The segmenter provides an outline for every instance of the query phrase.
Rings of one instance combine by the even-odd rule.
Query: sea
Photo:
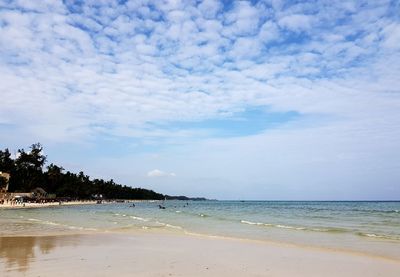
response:
[[[298,246],[332,249],[338,251],[346,251],[400,260],[400,202],[364,201],[176,201],[168,200],[166,201],[147,201],[131,203],[114,203],[93,205],[59,206],[44,208],[14,209],[0,209],[0,236],[31,236],[60,235],[82,233],[114,233],[122,232],[135,234],[135,232],[168,232],[228,239],[237,239],[288,244]],[[161,204],[166,209],[159,209]]]

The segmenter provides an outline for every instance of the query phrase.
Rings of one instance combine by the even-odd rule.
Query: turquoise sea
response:
[[[0,236],[39,235],[50,235],[71,233],[104,232],[166,231],[190,234],[279,242],[314,247],[322,247],[348,251],[353,251],[393,258],[400,259],[400,202],[347,202],[275,201],[150,201],[148,202],[136,202],[134,207],[129,203],[102,204],[98,205],[60,206],[46,208],[14,209],[0,209]],[[159,209],[160,203],[166,209]]]

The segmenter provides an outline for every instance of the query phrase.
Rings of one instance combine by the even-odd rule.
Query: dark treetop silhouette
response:
[[[78,199],[89,199],[94,195],[102,194],[104,198],[113,199],[163,199],[169,196],[154,192],[154,191],[141,188],[134,188],[117,184],[112,179],[108,181],[101,179],[91,179],[81,171],[77,174],[68,171],[64,173],[64,168],[51,163],[44,169],[47,159],[43,152],[43,148],[39,142],[31,146],[29,151],[20,148],[15,158],[12,158],[10,151],[8,149],[0,150],[0,171],[10,173],[11,177],[9,181],[9,192],[29,192],[39,186],[49,193],[58,195],[56,197],[68,197]]]

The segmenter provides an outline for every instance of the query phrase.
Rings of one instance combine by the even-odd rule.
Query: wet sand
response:
[[[399,276],[400,270],[400,261],[387,259],[359,254],[293,246],[289,245],[274,243],[173,234],[144,232],[135,234],[104,234],[28,237],[0,237],[0,276],[161,276]]]

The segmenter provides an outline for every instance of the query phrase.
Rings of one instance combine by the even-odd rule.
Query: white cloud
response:
[[[311,21],[312,23],[311,17],[306,15],[300,14],[292,14],[294,15],[289,15],[282,18],[278,21],[278,22],[281,27],[289,29],[289,30],[297,32],[307,30],[311,28]]]
[[[148,177],[175,177],[176,175],[176,174],[172,172],[168,173],[170,172],[166,172],[156,169],[149,171],[147,174]]]
[[[261,54],[260,53],[261,51],[261,47],[260,43],[257,39],[253,38],[238,38],[234,44],[230,53],[230,56],[234,59],[243,59],[256,57]]]
[[[393,23],[385,27],[382,31],[384,38],[383,45],[388,48],[397,49],[399,49],[400,47],[400,25],[398,22],[397,24]]]
[[[269,21],[268,21],[264,23],[260,29],[259,35],[258,37],[262,43],[270,43],[268,42],[279,40],[279,34],[280,36],[279,30],[276,23]]]
[[[206,1],[202,1],[198,7],[201,12],[205,18],[214,18],[218,12],[219,10],[220,12],[221,6],[222,6],[220,2],[216,0],[204,0]]]
[[[227,26],[223,33],[228,36],[240,36],[253,35],[257,33],[259,20],[260,20],[260,14],[256,7],[252,6],[249,2],[243,1],[234,2],[236,3],[234,9],[225,15],[225,22]]]

